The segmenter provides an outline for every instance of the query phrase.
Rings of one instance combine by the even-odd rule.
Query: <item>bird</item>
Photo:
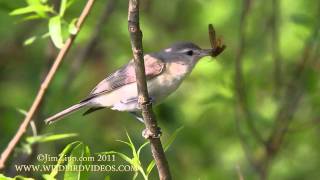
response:
[[[147,87],[150,99],[153,104],[158,104],[175,91],[180,86],[183,81],[192,71],[201,58],[212,55],[212,49],[202,49],[197,45],[191,42],[180,42],[174,44],[168,48],[155,52],[144,55],[145,72],[147,81]],[[105,78],[93,88],[89,95],[78,103],[67,108],[45,119],[46,124],[50,124],[85,107],[90,108],[82,114],[85,115],[104,108],[132,113],[138,120],[143,121],[138,101],[138,95],[135,71],[133,59],[128,62],[128,63]]]

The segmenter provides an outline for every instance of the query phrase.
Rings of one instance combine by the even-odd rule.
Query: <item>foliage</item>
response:
[[[132,157],[131,157],[120,152],[114,151],[110,151],[99,153],[100,154],[116,154],[131,165],[135,171],[135,173],[133,177],[133,179],[136,179],[138,176],[139,171],[140,173],[143,177],[146,180],[148,179],[151,172],[155,165],[155,163],[154,159],[150,162],[145,171],[144,169],[141,162],[140,157],[140,153],[143,148],[147,145],[148,145],[149,141],[147,141],[144,143],[136,150],[135,145],[131,139],[127,131],[126,133],[128,141],[117,140],[117,141],[125,144],[130,147],[130,148],[132,152]],[[173,142],[177,135],[182,129],[184,127],[179,127],[181,128],[176,129],[174,133],[170,136],[168,140],[164,145],[164,151],[166,151],[170,146]]]
[[[42,35],[41,37],[44,38],[49,34],[54,44],[57,48],[61,48],[63,45],[63,29],[68,30],[70,34],[75,34],[77,30],[76,31],[75,25],[76,19],[74,19],[69,23],[64,19],[65,11],[70,7],[74,0],[61,0],[60,8],[58,12],[54,10],[53,5],[50,5],[48,1],[44,0],[26,0],[27,6],[20,8],[15,9],[9,14],[12,16],[25,16],[22,20],[24,21],[38,19],[42,19],[48,21],[48,26],[49,32]],[[33,43],[38,37],[37,36],[33,36],[25,40],[24,45],[29,45]]]
[[[258,179],[256,169],[251,166],[246,157],[237,133],[235,119],[236,115],[235,102],[237,101],[235,91],[235,58],[239,49],[239,39],[240,17],[242,9],[242,1],[208,0],[162,0],[160,1],[142,1],[141,14],[141,24],[145,53],[154,52],[167,47],[178,41],[192,41],[204,48],[210,48],[207,31],[207,25],[212,22],[218,34],[222,36],[227,47],[224,53],[216,59],[204,58],[197,65],[192,73],[182,84],[177,91],[155,108],[163,132],[170,132],[183,124],[184,128],[175,141],[174,148],[166,152],[174,179],[237,179],[237,167],[239,167],[245,179]],[[44,126],[42,121],[50,115],[80,100],[100,81],[132,58],[127,28],[127,1],[116,1],[115,10],[100,27],[100,35],[95,47],[89,50],[90,54],[79,66],[81,70],[77,71],[72,81],[69,80],[70,67],[74,66],[95,32],[96,25],[106,5],[106,1],[98,1],[84,26],[66,60],[50,87],[41,111],[34,120],[39,130],[39,134],[62,134],[77,133],[79,141],[87,142],[91,152],[100,152],[110,148],[117,152],[126,152],[127,147],[119,146],[114,139],[124,139],[125,135],[121,130],[124,126],[130,135],[138,144],[142,144],[141,131],[144,127],[128,114],[105,109],[86,116],[76,113],[50,126]],[[41,1],[41,5],[46,6],[40,13],[36,11],[15,16],[7,16],[15,9],[29,6],[28,1],[0,1],[0,78],[0,115],[0,149],[3,150],[19,125],[21,117],[15,111],[16,107],[26,108],[30,106],[43,74],[51,63],[49,36],[49,19],[60,14],[60,8],[53,9],[55,13],[51,12],[53,1]],[[243,72],[247,93],[248,105],[257,128],[264,138],[270,135],[282,99],[274,95],[284,93],[284,87],[277,91],[274,81],[274,62],[271,17],[273,13],[272,0],[252,1],[244,30],[246,36],[243,60]],[[320,175],[318,168],[320,163],[319,128],[320,101],[319,60],[319,36],[311,39],[318,44],[311,55],[315,65],[306,68],[303,96],[295,113],[280,150],[270,163],[269,179],[317,179]],[[314,30],[317,23],[319,0],[280,0],[277,18],[279,41],[278,48],[283,69],[282,79],[285,88],[302,57],[305,44]],[[71,6],[67,6],[60,23],[62,34],[76,31],[74,25],[85,1],[76,1]],[[38,153],[58,154],[65,145],[63,140],[52,143],[39,143]],[[264,152],[254,141],[245,124],[242,120],[240,124],[252,149],[251,154],[256,158],[261,156]],[[112,179],[131,179],[132,173],[94,173],[91,179],[102,179],[110,175]],[[148,163],[150,159],[140,155],[141,164]],[[151,172],[148,179],[156,179],[156,173]],[[36,172],[31,175],[40,179],[42,174]],[[22,47],[24,41],[28,44],[34,42],[32,46]]]

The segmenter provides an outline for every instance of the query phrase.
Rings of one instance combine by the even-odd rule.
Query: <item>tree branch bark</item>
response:
[[[239,43],[239,48],[237,52],[235,63],[235,80],[234,78],[235,86],[235,92],[237,100],[237,106],[236,110],[237,118],[236,116],[237,121],[240,121],[239,118],[241,112],[244,115],[248,128],[253,135],[254,137],[259,143],[264,144],[264,140],[259,132],[256,128],[253,117],[250,110],[248,103],[248,100],[246,91],[244,79],[242,68],[243,57],[245,48],[245,44],[246,34],[245,36],[246,19],[250,8],[251,0],[243,0],[241,16],[240,15],[240,19],[239,36],[240,36]]]
[[[70,36],[67,40],[62,48],[58,54],[50,70],[45,79],[42,83],[34,100],[26,116],[15,135],[9,143],[8,145],[1,155],[0,164],[0,169],[3,169],[5,167],[5,163],[8,158],[23,135],[26,131],[29,124],[32,118],[38,109],[47,89],[62,61],[65,56],[70,49],[73,42],[75,38],[78,33],[77,34],[73,35]],[[88,0],[76,24],[76,26],[78,30],[77,33],[80,29],[82,25],[89,13],[95,1],[96,0]]]
[[[165,156],[164,152],[159,136],[159,128],[156,121],[154,113],[152,109],[152,104],[149,97],[147,87],[145,72],[142,39],[142,31],[140,30],[139,19],[139,0],[129,0],[128,17],[128,29],[130,34],[132,50],[133,52],[135,67],[136,77],[138,93],[138,100],[142,111],[142,115],[145,123],[146,129],[150,134],[148,137],[151,146],[151,150],[156,163],[160,180],[166,180],[171,179],[171,175],[169,170],[169,166]]]

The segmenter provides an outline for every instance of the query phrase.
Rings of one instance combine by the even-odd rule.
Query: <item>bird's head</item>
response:
[[[196,64],[200,58],[207,56],[211,56],[212,50],[213,49],[201,49],[200,47],[193,43],[189,42],[181,42],[175,44],[170,47],[165,49],[164,51],[169,54],[173,54],[174,56],[178,57],[179,61],[184,61],[185,63]]]

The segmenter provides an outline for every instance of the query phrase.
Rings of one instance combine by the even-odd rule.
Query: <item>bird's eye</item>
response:
[[[187,55],[192,56],[194,52],[191,50],[190,50],[186,52]]]

